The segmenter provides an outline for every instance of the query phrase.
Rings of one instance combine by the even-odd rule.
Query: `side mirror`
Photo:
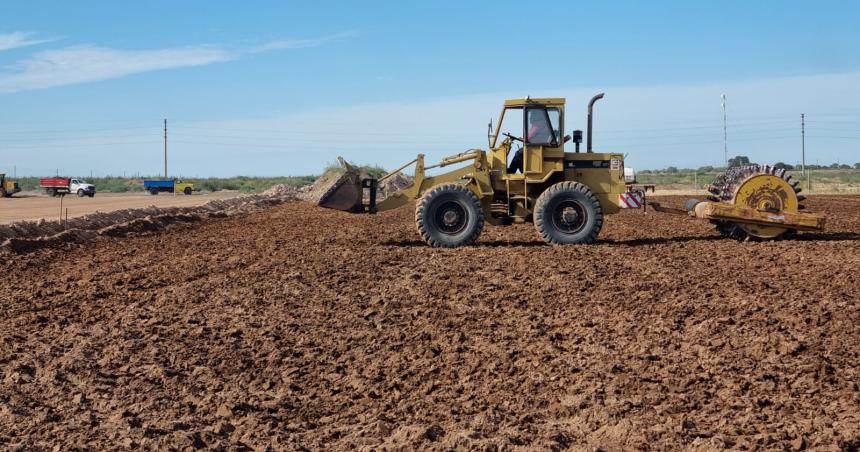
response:
[[[569,135],[565,135],[563,141],[563,143],[566,143],[571,140],[571,136]]]
[[[575,152],[580,152],[579,148],[581,141],[582,143],[583,132],[580,130],[574,130],[573,133],[573,141],[575,144]]]

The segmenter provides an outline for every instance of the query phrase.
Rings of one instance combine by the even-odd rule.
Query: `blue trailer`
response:
[[[152,179],[143,181],[144,189],[152,195],[156,195],[161,192],[178,193],[182,193],[186,195],[191,195],[194,190],[193,183],[186,183],[172,179]]]

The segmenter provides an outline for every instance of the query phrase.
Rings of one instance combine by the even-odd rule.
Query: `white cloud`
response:
[[[30,32],[11,32],[13,33],[0,34],[0,51],[40,44],[43,43],[52,41],[52,39],[37,39],[33,38],[34,33]]]
[[[110,79],[132,74],[165,69],[203,65],[235,59],[235,55],[220,49],[206,46],[136,51],[127,51],[91,46],[74,46],[61,49],[40,52],[13,66],[13,71],[0,74],[0,92],[11,92],[44,88]]]
[[[348,31],[318,38],[304,39],[274,40],[251,49],[250,52],[264,52],[274,50],[279,50],[305,48],[316,47],[331,43],[339,42],[351,38],[355,37],[359,34],[354,31]]]
[[[8,67],[0,73],[0,94],[112,79],[134,74],[160,70],[204,65],[235,60],[246,54],[289,49],[315,47],[349,38],[356,35],[353,31],[311,39],[277,40],[252,48],[232,50],[219,46],[193,46],[148,50],[124,50],[88,45],[75,46],[39,52]],[[5,35],[0,35],[0,51],[4,44],[15,47],[43,41],[28,41],[28,34],[18,34],[3,41]]]

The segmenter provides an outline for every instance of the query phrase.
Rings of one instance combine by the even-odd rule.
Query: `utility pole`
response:
[[[166,179],[168,178],[167,161],[167,119],[164,119],[164,178]]]
[[[807,191],[810,191],[809,176],[805,168],[805,115],[801,112],[801,150],[802,154],[801,167],[801,174],[805,176],[807,184]]]
[[[727,126],[726,121],[727,117],[726,112],[726,95],[722,93],[721,97],[722,101],[721,104],[723,112],[723,120],[724,142],[724,157],[725,167],[728,168],[727,139]]]

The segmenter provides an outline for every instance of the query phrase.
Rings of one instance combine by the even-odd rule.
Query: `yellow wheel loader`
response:
[[[394,209],[416,201],[415,219],[418,233],[432,247],[454,247],[472,244],[479,236],[485,223],[496,225],[531,222],[543,240],[551,244],[591,243],[598,237],[605,215],[617,213],[622,209],[645,207],[641,192],[628,193],[622,153],[593,153],[592,124],[594,102],[604,97],[602,92],[588,102],[586,145],[584,152],[580,152],[583,132],[575,129],[572,136],[565,134],[565,98],[524,98],[505,101],[497,126],[488,125],[488,150],[474,149],[442,159],[438,164],[426,166],[423,153],[380,179],[364,176],[344,159],[338,158],[344,170],[317,203],[321,206],[354,213],[373,213]],[[799,212],[796,183],[768,166],[727,173],[730,177],[716,181],[711,201],[690,203],[686,210],[666,208],[651,202],[657,211],[684,214],[713,221],[724,234],[738,238],[774,238],[795,230],[821,230],[825,220],[817,215]],[[413,183],[377,203],[377,184],[415,164]],[[464,165],[446,173],[427,175],[426,171],[458,164]],[[575,152],[565,152],[564,144],[572,140]]]
[[[8,180],[5,173],[0,173],[0,196],[5,197],[12,197],[12,195],[21,191],[21,190],[17,181]]]

